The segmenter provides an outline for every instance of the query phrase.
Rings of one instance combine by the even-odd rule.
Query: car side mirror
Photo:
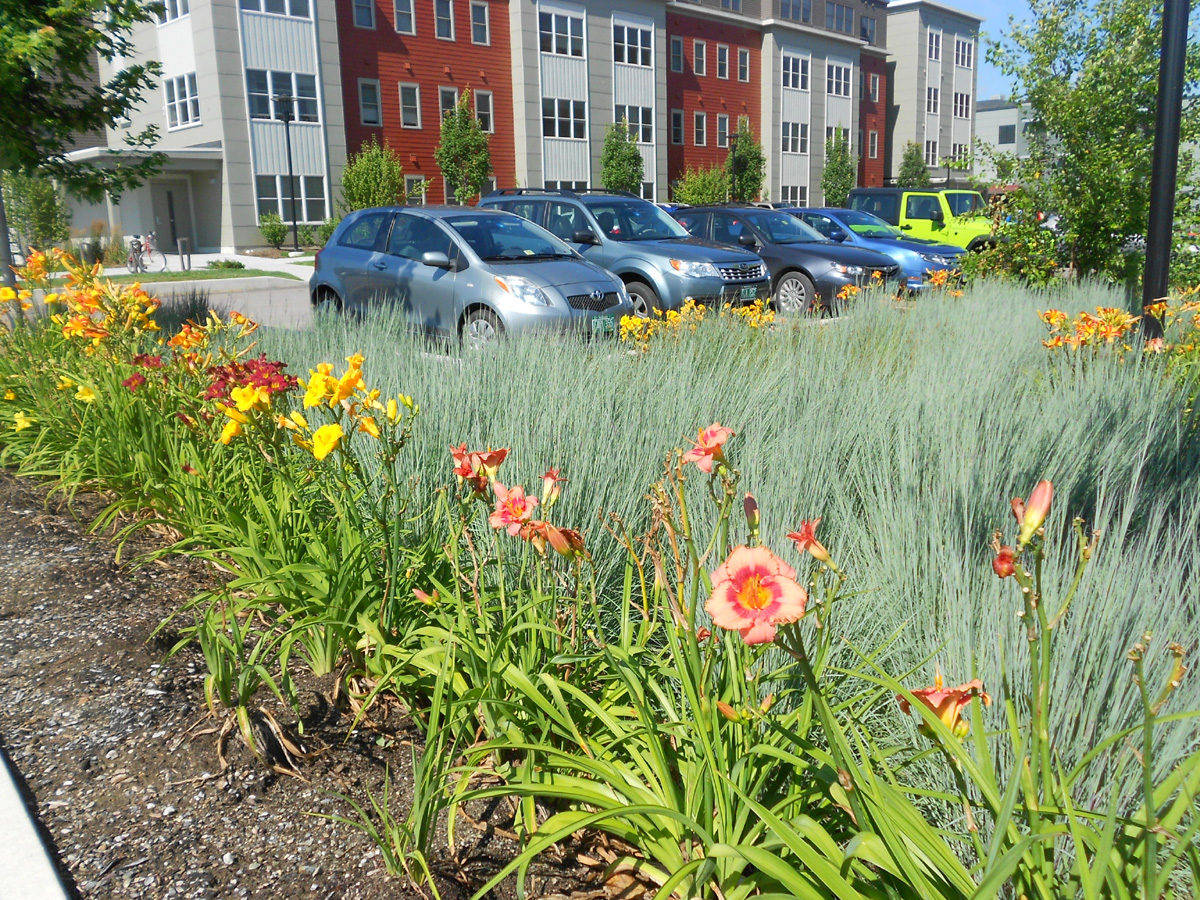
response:
[[[757,241],[753,235],[747,231],[745,231],[738,236],[738,244],[749,248],[757,246]]]
[[[830,239],[837,242],[843,242],[847,240],[849,236],[842,228],[835,228],[830,233]]]
[[[581,229],[575,231],[572,236],[572,242],[579,244],[589,244],[594,245],[599,243],[595,234],[589,229]]]
[[[936,209],[931,212],[930,217],[932,221],[937,222],[944,222],[944,215],[941,209]]]
[[[439,251],[427,251],[422,254],[421,260],[424,265],[438,268],[449,269],[453,268],[451,262],[446,253]]]

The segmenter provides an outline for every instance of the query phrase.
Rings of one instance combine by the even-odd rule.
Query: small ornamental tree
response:
[[[613,191],[625,191],[640,195],[644,176],[644,167],[643,158],[626,119],[609,127],[605,137],[601,157],[601,184],[605,189]]]
[[[905,146],[900,167],[896,181],[897,187],[908,188],[925,188],[931,185],[930,177],[919,145],[913,141],[908,141]]]
[[[842,207],[846,205],[850,190],[856,186],[856,163],[850,151],[849,143],[845,130],[838,126],[833,135],[825,141],[825,164],[822,177],[822,188],[825,206]]]
[[[464,204],[479,194],[491,172],[491,166],[488,134],[482,128],[471,108],[471,90],[464,88],[454,109],[446,114],[441,123],[441,140],[434,152],[435,159],[442,173],[448,192],[452,188],[456,201]]]
[[[674,188],[673,198],[676,202],[694,206],[726,202],[728,194],[728,182],[724,169],[715,165],[707,168],[686,168],[684,174]]]
[[[64,241],[69,237],[69,217],[64,199],[55,183],[49,178],[11,173],[6,173],[3,183],[4,201],[7,211],[9,225],[17,236],[20,245],[24,250],[31,247],[42,249]]]
[[[754,133],[748,116],[740,116],[738,122],[738,126],[726,161],[725,174],[729,187],[729,199],[734,202],[750,202],[760,198],[765,177],[766,160],[763,148]]]
[[[403,169],[398,156],[386,143],[380,147],[373,135],[369,142],[364,142],[359,152],[351,156],[343,170],[342,181],[343,211],[348,212],[373,207],[394,205],[405,201]]]

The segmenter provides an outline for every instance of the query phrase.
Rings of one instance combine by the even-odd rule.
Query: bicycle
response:
[[[139,274],[147,272],[146,261],[143,256],[143,244],[139,235],[134,235],[131,240],[129,254],[127,260],[127,268],[130,274]]]
[[[156,233],[152,231],[145,236],[144,243],[144,247],[145,261],[147,268],[154,265],[153,255],[156,244]],[[162,265],[160,271],[167,271],[169,266],[166,254],[160,248],[159,253],[162,260]]]

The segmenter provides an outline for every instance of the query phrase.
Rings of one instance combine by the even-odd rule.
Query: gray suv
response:
[[[689,299],[705,304],[746,303],[759,299],[770,301],[770,282],[767,267],[755,253],[694,238],[662,209],[631,194],[596,190],[578,192],[544,189],[507,189],[494,192],[480,200],[480,206],[503,209],[529,219],[575,247],[582,255],[618,276],[625,284],[637,314],[645,316],[652,309],[678,309]]]
[[[541,228],[517,216],[493,209],[454,207],[401,207],[360,210],[344,218],[316,259],[309,293],[314,306],[358,311],[376,303],[390,303],[400,310],[417,330],[446,337],[460,337],[467,345],[482,346],[508,331],[542,330],[575,332],[591,335],[615,335],[620,317],[632,313],[632,303],[621,281]]]

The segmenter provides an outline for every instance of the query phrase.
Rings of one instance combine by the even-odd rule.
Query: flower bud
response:
[[[560,478],[560,470],[556,468],[550,468],[542,477],[543,481],[542,504],[544,509],[549,509],[557,500],[561,492],[560,483],[566,479]]]
[[[741,716],[735,711],[733,707],[724,701],[717,700],[716,705],[717,709],[721,715],[731,722],[741,722]]]
[[[1050,509],[1053,493],[1053,487],[1051,481],[1043,480],[1037,484],[1024,506],[1024,513],[1018,538],[1020,544],[1025,545],[1030,541],[1037,530],[1044,522]]]
[[[1019,497],[1011,499],[1011,506],[1014,517],[1019,525],[1022,523],[1025,515],[1025,504],[1023,499]]]
[[[992,567],[996,575],[1001,579],[1006,578],[1014,574],[1015,568],[1015,553],[1013,548],[1009,546],[1000,547],[996,556],[992,562]]]
[[[757,501],[751,493],[746,492],[743,503],[745,515],[749,531],[755,535],[759,532],[760,520],[759,507]]]

